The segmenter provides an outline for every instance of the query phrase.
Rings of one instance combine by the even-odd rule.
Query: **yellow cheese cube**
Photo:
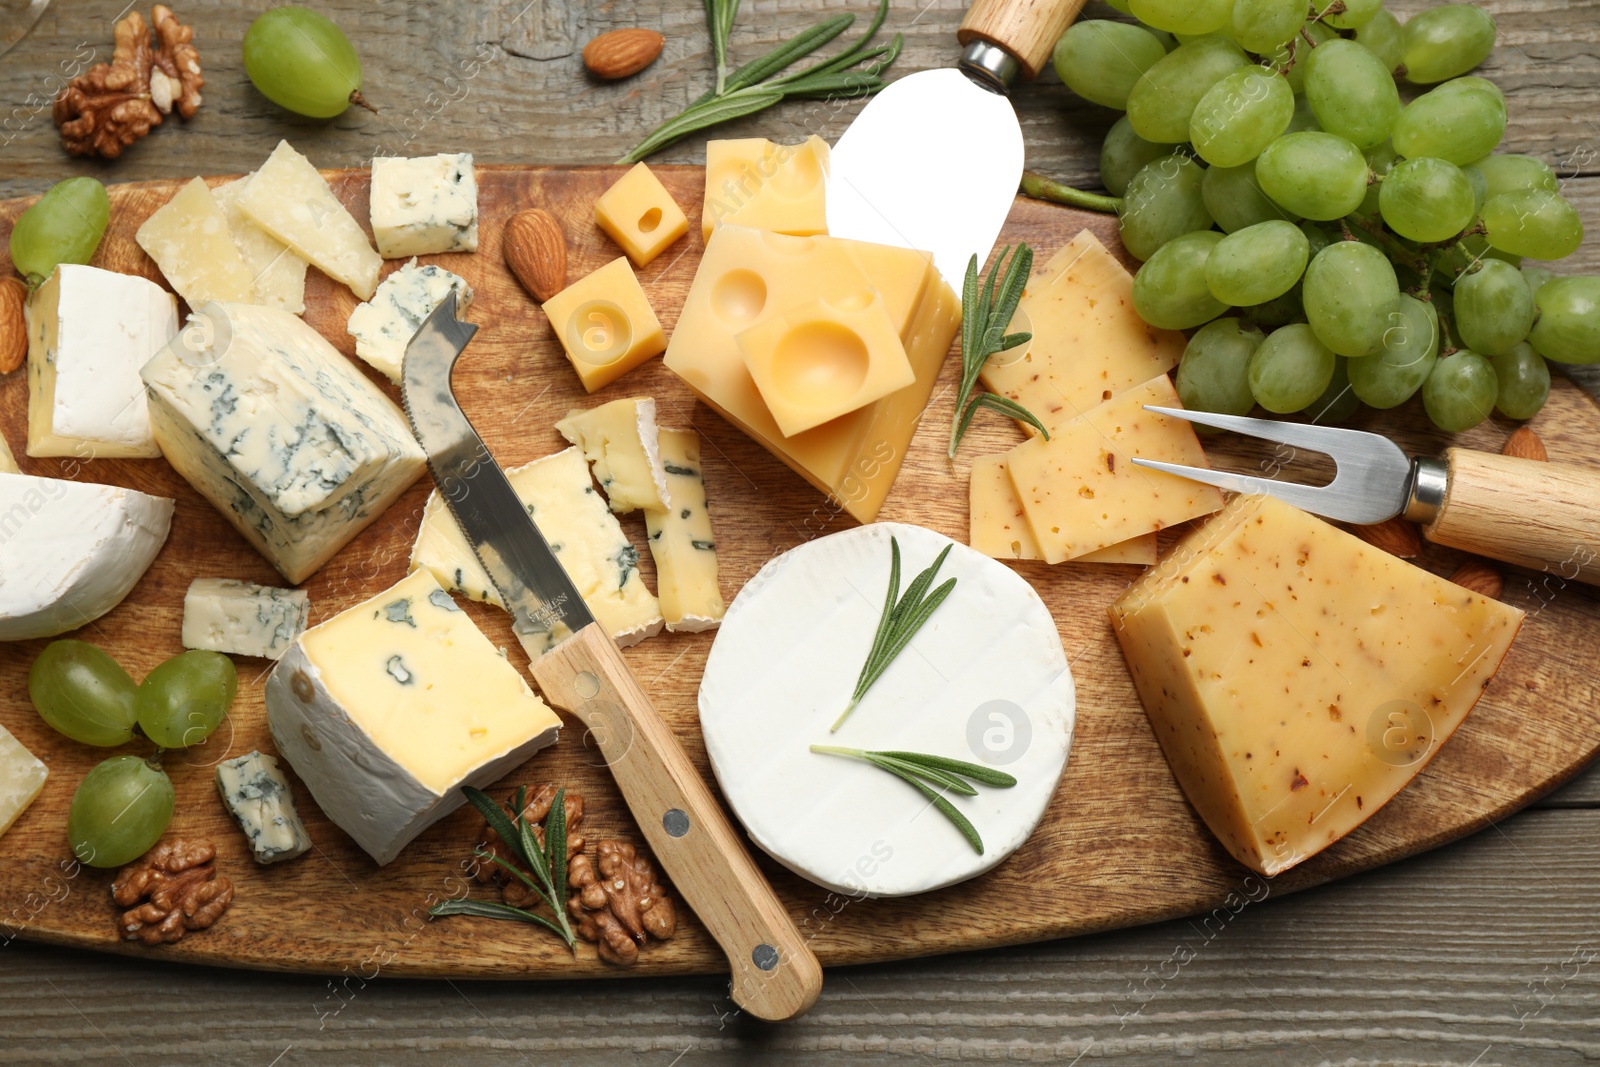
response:
[[[1131,587],[1110,607],[1111,619],[1148,717],[1176,778],[1201,817],[1235,858],[1263,874],[1275,875],[1325,848],[1359,826],[1413,778],[1459,726],[1492,679],[1521,624],[1523,612],[1438,578],[1282,502],[1266,497],[1239,497]]]
[[[655,400],[651,398],[624,398],[587,411],[575,410],[556,423],[556,428],[569,442],[578,446],[589,463],[613,513],[625,513],[639,508],[658,509],[668,505],[667,477],[659,450]]]
[[[136,232],[136,242],[153,259],[170,285],[195,311],[212,301],[255,303],[253,277],[236,246],[223,211],[202,177],[195,177],[144,222]]]
[[[668,480],[670,499],[667,509],[645,509],[649,547],[657,567],[657,584],[661,611],[669,631],[699,632],[717,627],[727,610],[719,588],[716,551],[704,484],[698,435],[693,430],[661,429],[659,433],[660,450]]]
[[[716,140],[707,143],[706,186],[702,218],[702,237],[708,242],[714,228],[727,223],[798,236],[825,234],[825,189],[829,155],[828,145],[815,134],[799,145],[779,145],[763,138]]]
[[[620,257],[559,292],[543,305],[544,312],[587,391],[595,392],[666,348],[666,336],[647,297],[625,258]]]
[[[1019,402],[1050,428],[1158,375],[1164,374],[1177,364],[1186,344],[1182,333],[1149,327],[1135,312],[1132,301],[1132,277],[1090,231],[1084,229],[1029,280],[1008,332],[1032,332],[1029,344],[992,356],[979,376],[988,390]],[[1029,435],[1037,431],[1022,423]]]
[[[1007,453],[1008,469],[1043,559],[1056,564],[1218,510],[1224,501],[1219,490],[1175,475],[1140,467],[1131,462],[1134,456],[1202,467],[1209,466],[1189,422],[1143,411],[1144,404],[1182,407],[1169,379],[1164,374],[1051,429],[1049,440],[1036,436]]]
[[[1042,557],[1012,482],[1004,454],[979,457],[973,461],[969,483],[970,505],[969,546],[996,559],[1038,560]],[[1072,562],[1104,562],[1149,565],[1157,559],[1157,538],[1155,533],[1147,533],[1075,558]]]
[[[647,165],[641,162],[637,164],[600,196],[595,205],[596,220],[601,229],[621,247],[635,266],[642,268],[688,231],[688,222],[685,215]]]

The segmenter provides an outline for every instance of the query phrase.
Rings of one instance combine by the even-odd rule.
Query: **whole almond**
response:
[[[24,307],[28,294],[27,285],[18,278],[7,277],[0,281],[0,374],[10,373],[21,365],[28,351],[28,341]]]
[[[1395,517],[1376,524],[1354,526],[1353,532],[1368,543],[1402,559],[1409,559],[1418,556],[1422,549],[1421,537],[1415,525],[1404,519]]]
[[[664,45],[664,36],[653,30],[638,28],[628,28],[610,31],[591,40],[582,51],[583,61],[587,69],[600,79],[613,80],[632,76],[651,64],[660,54]]]
[[[1491,599],[1499,599],[1503,590],[1503,578],[1499,571],[1482,560],[1473,558],[1466,561],[1450,576],[1450,581],[1470,591]]]
[[[1541,438],[1531,427],[1521,426],[1508,437],[1501,450],[1503,455],[1540,461],[1548,461],[1548,456]]]
[[[508,266],[534,298],[543,303],[566,287],[567,253],[565,238],[559,222],[545,210],[529,209],[514,214],[507,222],[503,239],[503,255]]]

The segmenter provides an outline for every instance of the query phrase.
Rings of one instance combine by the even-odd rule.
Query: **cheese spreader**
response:
[[[798,1017],[814,1003],[823,982],[820,964],[668,726],[660,717],[609,634],[598,624],[513,488],[454,398],[450,374],[478,326],[457,320],[453,291],[431,314],[408,345],[402,364],[402,395],[406,413],[440,493],[513,617],[513,630],[531,658],[531,673],[548,703],[579,718],[601,752],[650,847],[685,900],[728,957],[732,968],[730,996],[741,1008],[764,1020]]]
[[[1337,466],[1334,480],[1320,488],[1281,480],[1139,458],[1132,463],[1237,492],[1270,495],[1311,513],[1354,524],[1373,524],[1398,516],[1422,524],[1422,534],[1435,543],[1600,586],[1600,472],[1461,448],[1448,448],[1441,457],[1409,457],[1396,443],[1381,435],[1365,431],[1147,405],[1150,412],[1330,455]]]

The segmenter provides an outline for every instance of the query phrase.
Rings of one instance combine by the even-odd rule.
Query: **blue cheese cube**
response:
[[[370,197],[371,223],[379,254],[386,259],[459,251],[475,252],[478,247],[478,190],[471,153],[457,153],[415,158],[377,157],[372,160]]]
[[[407,345],[425,320],[452,291],[456,294],[458,318],[473,299],[473,291],[464,279],[436,265],[418,266],[414,256],[410,262],[384,279],[371,301],[357,306],[348,320],[347,331],[355,339],[357,355],[398,385],[401,379],[401,367]]]
[[[196,579],[191,584],[185,597],[181,640],[186,648],[211,650],[227,654],[253,656],[277,660],[306,628],[309,614],[309,595],[303,590],[281,589],[228,579]]]
[[[295,809],[289,784],[274,757],[254,751],[218,765],[216,781],[224,806],[247,836],[256,862],[265,865],[295,858],[312,849],[312,842]]]

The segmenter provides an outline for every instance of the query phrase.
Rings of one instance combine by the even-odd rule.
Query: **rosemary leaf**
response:
[[[810,54],[837,37],[852,25],[856,16],[852,14],[846,13],[827,19],[764,55],[740,67],[728,77],[725,92],[733,92],[763,82],[784,70],[799,59]],[[774,86],[783,84],[783,78],[773,82]]]
[[[526,922],[542,926],[567,940],[569,935],[546,917],[502,903],[476,899],[465,898],[442,901],[430,908],[429,915],[436,917],[459,915]]]
[[[884,766],[883,768],[915,787],[960,831],[974,850],[981,856],[984,852],[984,847],[979,833],[971,822],[942,795],[917,777],[894,766]]]
[[[962,776],[974,778],[982,784],[1005,788],[1017,784],[1012,776],[964,761],[934,755],[902,751],[872,751],[837,746],[811,745],[809,751],[864,761],[898,777],[914,786],[959,830],[978,854],[985,852],[981,837],[973,824],[934,786],[967,796],[975,796],[978,790]]]
[[[915,634],[948,596],[956,584],[956,579],[950,578],[897,623],[897,630],[881,658],[882,665],[879,674],[903,650]]]
[[[1049,441],[1049,432],[1039,419],[1026,408],[1014,400],[989,392],[984,392],[971,399],[958,425],[958,437],[964,435],[979,407],[985,407],[1008,415],[1035,427],[1045,439]]]
[[[567,830],[563,788],[558,790],[545,823],[545,852],[546,868],[549,873],[553,896],[552,907],[557,907],[556,902],[566,902],[567,856]]]
[[[875,755],[902,760],[923,767],[939,769],[973,779],[983,784],[1001,788],[1008,788],[1017,785],[1017,780],[1009,774],[975,763],[935,755],[902,751],[889,750],[875,753]]]
[[[953,458],[979,407],[986,407],[1030,423],[1043,431],[1042,423],[1014,401],[991,394],[981,394],[975,402],[971,396],[985,363],[991,355],[1028,339],[1030,335],[1005,333],[1006,329],[1015,313],[1032,267],[1033,253],[1026,244],[1019,244],[1013,253],[1009,246],[1002,249],[984,282],[980,286],[976,254],[970,259],[963,285],[962,364],[948,448],[948,457]]]
[[[566,820],[563,789],[558,791],[546,819],[546,845],[541,847],[523,813],[526,809],[526,788],[520,786],[514,798],[514,815],[509,817],[499,803],[482,791],[472,787],[464,787],[463,794],[516,857],[524,863],[529,873],[525,874],[492,853],[479,850],[476,856],[489,859],[510,871],[533,891],[552,911],[554,920],[503,903],[475,900],[448,901],[429,910],[432,915],[469,915],[529,922],[544,926],[557,934],[572,949],[577,940],[568,919],[565,905],[566,885]]]
[[[487,860],[501,867],[524,884],[543,899],[543,893],[539,886],[520,868],[507,862],[495,853],[479,850],[474,853],[476,858]]]
[[[977,794],[976,788],[962,778],[944,771],[926,767],[917,763],[875,752],[868,754],[869,762],[884,769],[901,771],[923,779],[959,795],[972,796]]]
[[[463,792],[467,799],[484,817],[492,830],[525,862],[527,858],[521,855],[520,835],[511,818],[507,816],[504,808],[484,792],[472,787],[464,787]],[[525,805],[525,790],[519,789],[516,800],[516,811],[519,816]]]
[[[660,126],[617,162],[633,163],[694,133],[712,126],[761,111],[781,101],[785,94],[776,90],[764,91],[748,90],[744,93],[725,96],[700,105],[692,106],[675,118]]]

